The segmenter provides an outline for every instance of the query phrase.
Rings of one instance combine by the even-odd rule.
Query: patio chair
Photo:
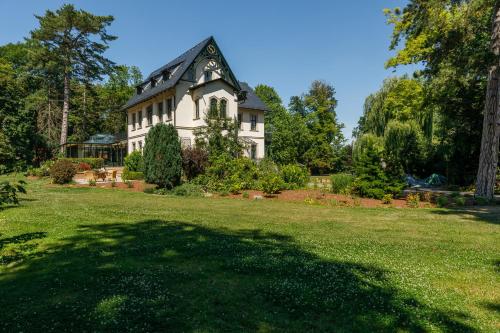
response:
[[[108,176],[109,176],[108,180],[111,181],[115,180],[116,182],[117,174],[117,170],[113,170],[109,172],[108,171]]]

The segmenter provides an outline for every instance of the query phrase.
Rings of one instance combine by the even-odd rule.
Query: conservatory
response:
[[[111,135],[113,134],[97,134],[90,137],[89,140],[82,142],[69,142],[64,145],[65,149],[65,156],[69,158],[102,158],[106,166],[122,166],[124,158],[127,153],[127,139],[125,134]]]

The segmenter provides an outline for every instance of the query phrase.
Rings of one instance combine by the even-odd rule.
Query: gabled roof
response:
[[[268,111],[268,108],[256,94],[254,90],[245,82],[239,82],[240,85],[243,91],[246,91],[246,99],[243,103],[239,104],[239,107],[243,108],[260,110],[267,111]]]
[[[209,37],[160,68],[152,72],[145,81],[138,86],[146,85],[152,78],[160,75],[167,70],[171,71],[176,69],[174,73],[170,76],[168,80],[164,81],[163,80],[153,88],[145,90],[140,94],[135,93],[123,107],[125,109],[135,105],[152,97],[175,86],[184,74],[185,72],[197,56],[210,41],[213,40],[213,37]]]
[[[215,39],[211,36],[201,42],[160,68],[152,72],[145,81],[138,85],[137,87],[142,87],[148,84],[152,79],[160,76],[166,72],[170,72],[171,74],[168,80],[161,80],[155,87],[146,89],[139,94],[135,93],[123,107],[123,109],[126,109],[142,102],[150,98],[175,86],[179,81],[200,53],[211,43],[218,49]],[[235,80],[235,85],[239,84],[228,66],[230,72],[229,75]],[[219,49],[218,50],[222,60],[227,66],[227,63]],[[237,91],[241,91],[240,87],[235,87]]]

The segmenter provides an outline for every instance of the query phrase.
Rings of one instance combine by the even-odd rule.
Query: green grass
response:
[[[181,198],[94,188],[64,188],[32,180],[28,185],[29,194],[19,207],[7,207],[0,211],[0,331],[27,332],[33,331],[202,332],[336,332],[419,331],[494,332],[499,330],[500,288],[500,208],[490,207],[479,210],[331,208],[267,200],[255,201],[224,198]]]

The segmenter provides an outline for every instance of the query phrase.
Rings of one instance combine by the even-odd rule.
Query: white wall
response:
[[[242,109],[238,107],[237,97],[230,85],[220,80],[213,81],[221,76],[220,70],[214,61],[203,60],[195,67],[195,78],[196,84],[189,82],[186,74],[174,89],[165,92],[128,110],[128,151],[132,152],[134,142],[138,150],[140,141],[144,147],[145,137],[150,128],[147,124],[147,107],[153,104],[153,121],[152,126],[160,122],[171,123],[176,127],[180,138],[194,145],[194,129],[204,125],[204,117],[209,108],[211,98],[215,97],[219,101],[223,99],[227,100],[227,116],[236,120],[239,111],[243,116],[241,129],[238,136],[247,138],[257,143],[257,158],[263,158],[265,150],[264,143],[264,111],[258,110]],[[212,81],[193,90],[189,90],[190,86],[204,84],[204,72],[208,69],[213,70]],[[171,121],[167,119],[167,101],[170,97],[175,100]],[[258,115],[256,131],[251,131],[250,114]],[[200,119],[195,119],[195,99],[200,100]],[[158,102],[163,102],[163,118],[159,118]],[[136,113],[136,130],[132,128],[132,113]],[[138,113],[142,109],[142,120],[137,119]],[[140,129],[138,125],[139,121],[143,125]],[[250,156],[249,148],[245,155]]]

